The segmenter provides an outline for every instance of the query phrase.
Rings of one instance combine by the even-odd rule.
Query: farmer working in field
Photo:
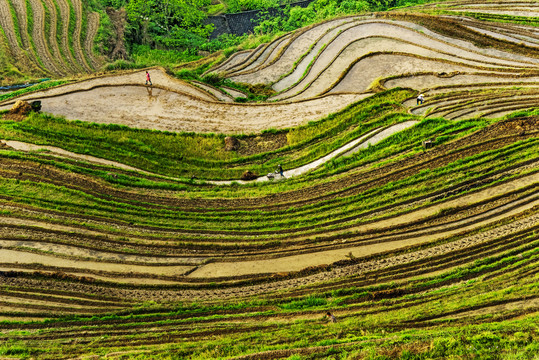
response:
[[[327,312],[326,315],[326,316],[331,323],[335,323],[337,322],[336,318],[331,312]]]
[[[153,85],[152,84],[149,72],[147,70],[146,73],[146,84],[147,86],[149,82],[149,85]]]
[[[424,96],[425,95],[421,94],[417,97],[417,105],[422,104],[423,104],[424,100]]]

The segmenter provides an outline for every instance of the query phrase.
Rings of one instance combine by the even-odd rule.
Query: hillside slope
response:
[[[1,63],[0,74],[7,78],[23,75],[35,77],[64,77],[69,75],[93,72],[100,67],[103,62],[102,57],[94,53],[93,44],[99,25],[99,15],[82,9],[87,9],[80,0],[48,0],[44,1],[2,0],[0,4],[1,19],[0,24],[0,40],[6,53],[6,61]]]
[[[535,359],[539,345],[539,274],[539,108],[537,100],[539,41],[535,2],[471,2],[466,0],[442,2],[388,13],[334,19],[286,34],[272,42],[237,54],[210,70],[251,86],[272,86],[277,94],[266,103],[231,103],[235,89],[173,79],[160,68],[150,68],[153,85],[144,85],[145,70],[106,74],[0,101],[0,317],[0,357],[62,359]],[[5,114],[17,99],[41,100],[45,113],[14,120]],[[82,62],[74,52],[72,67],[93,66],[91,57]],[[39,51],[19,54],[21,59],[42,58]],[[50,59],[55,65],[55,49],[50,49]]]

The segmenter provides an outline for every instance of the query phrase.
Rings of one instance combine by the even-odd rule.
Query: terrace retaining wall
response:
[[[214,31],[210,34],[210,39],[213,39],[223,34],[229,34],[242,35],[248,33],[252,33],[260,21],[260,16],[265,10],[253,10],[237,13],[226,14],[215,16],[211,16],[206,19],[206,24],[214,24]],[[270,17],[280,16],[282,12],[287,6],[294,7],[298,6],[301,7],[306,7],[315,0],[306,0],[280,6],[280,7],[267,9]]]

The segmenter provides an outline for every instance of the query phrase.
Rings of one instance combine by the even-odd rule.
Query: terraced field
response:
[[[3,100],[0,111],[9,109],[17,99],[41,100],[45,114],[34,114],[22,121],[0,120],[0,149],[0,356],[43,359],[190,359],[207,358],[262,359],[484,359],[534,359],[538,348],[539,109],[537,105],[538,57],[535,3],[490,2],[446,2],[388,13],[334,19],[290,33],[252,50],[237,53],[211,70],[239,83],[272,86],[276,94],[266,103],[236,103],[246,95],[234,88],[179,81],[158,68],[149,69],[154,86],[143,86],[144,70],[103,75]],[[81,67],[94,64],[91,56],[72,56]],[[284,176],[273,172],[281,164]],[[252,181],[242,177],[250,170]],[[507,12],[518,7],[518,15]]]
[[[83,9],[82,1],[54,0],[1,0],[0,5],[1,16],[0,25],[0,36],[4,36],[8,46],[7,50],[15,61],[12,64],[18,71],[35,76],[48,77],[63,77],[69,75],[94,72],[101,67],[104,61],[101,56],[94,54],[93,44],[99,25],[99,15]],[[87,29],[83,29],[83,23],[87,24]]]

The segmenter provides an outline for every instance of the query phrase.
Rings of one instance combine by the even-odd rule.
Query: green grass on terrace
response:
[[[66,150],[116,161],[145,170],[164,175],[184,177],[195,176],[208,179],[239,179],[240,175],[247,169],[263,174],[274,170],[279,162],[286,168],[296,167],[314,160],[338,148],[354,138],[375,128],[406,120],[405,118],[392,119],[381,116],[391,111],[402,112],[398,104],[413,93],[409,90],[401,90],[397,89],[366,99],[322,120],[295,129],[276,131],[290,134],[289,146],[267,153],[241,157],[234,152],[224,151],[224,135],[163,132],[128,128],[124,126],[91,124],[78,121],[69,121],[45,115],[33,115],[23,122],[17,123],[3,123],[0,129],[0,137],[7,139],[26,141],[38,144],[58,146]]]
[[[211,303],[159,304],[139,304],[130,311],[88,317],[72,316],[46,322],[47,327],[37,331],[3,331],[0,355],[50,359],[82,353],[101,354],[122,351],[132,352],[125,359],[206,359],[223,359],[250,353],[283,349],[313,348],[312,354],[291,355],[288,359],[367,359],[371,360],[418,359],[535,359],[539,348],[537,325],[539,318],[533,308],[519,310],[510,305],[535,300],[538,295],[538,274],[533,272],[539,255],[537,232],[530,232],[521,240],[524,244],[460,267],[445,270],[437,275],[426,275],[398,282],[392,281],[391,277],[379,283],[351,286],[335,284],[335,290],[320,291],[299,297],[290,297],[285,293],[273,298],[254,298],[235,304],[223,300]],[[81,343],[66,340],[63,334],[68,328],[70,334],[85,333],[96,334]],[[337,316],[338,323],[328,324],[323,315],[329,310]],[[376,295],[388,290],[402,295],[378,299]],[[505,309],[484,314],[480,310],[505,304]],[[207,336],[208,327],[226,331],[218,336]],[[46,343],[30,339],[35,333],[49,338]],[[197,336],[185,336],[185,328]],[[137,327],[142,331],[133,333],[127,330]],[[151,332],[144,331],[141,326],[155,329]],[[163,335],[165,341],[152,342]],[[175,336],[183,337],[181,341],[175,341]],[[240,331],[255,326],[252,331]]]
[[[226,213],[193,213],[164,208],[160,209],[145,208],[144,204],[134,205],[117,200],[99,198],[80,191],[50,184],[12,179],[0,179],[0,186],[3,190],[3,194],[13,201],[42,208],[76,214],[82,206],[85,210],[85,214],[105,217],[113,211],[117,220],[143,225],[190,229],[236,230],[255,231],[260,230],[304,228],[302,232],[322,229],[328,220],[332,222],[353,216],[356,220],[345,222],[350,225],[370,220],[361,215],[389,204],[395,204],[395,196],[401,202],[434,192],[449,183],[457,184],[469,181],[475,177],[487,175],[489,171],[495,172],[507,166],[523,162],[534,157],[537,141],[530,140],[521,144],[516,144],[505,149],[482,153],[474,157],[461,160],[442,168],[423,171],[415,175],[362,193],[354,196],[334,199],[299,208],[293,208],[285,212],[256,212],[230,211]]]

